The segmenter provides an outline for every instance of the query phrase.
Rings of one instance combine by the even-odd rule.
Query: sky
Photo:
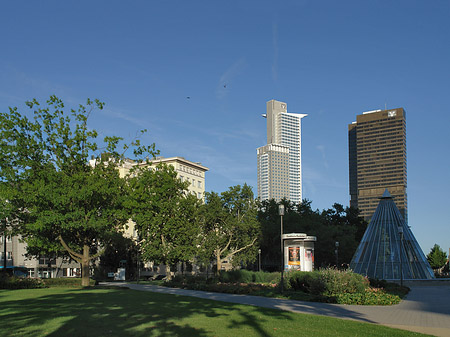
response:
[[[212,0],[168,1],[33,1],[4,1],[0,5],[0,108],[4,113],[11,105],[26,113],[24,102],[33,98],[44,101],[51,95],[59,96],[69,108],[85,103],[87,98],[97,98],[106,103],[105,109],[91,114],[89,125],[103,136],[116,134],[131,142],[142,128],[149,130],[140,140],[146,144],[154,143],[164,157],[180,156],[208,167],[205,186],[208,191],[222,192],[235,185],[247,183],[257,192],[256,148],[266,144],[266,120],[260,116],[265,113],[267,100],[275,99],[287,103],[288,111],[309,114],[302,121],[303,197],[312,201],[312,208],[320,210],[330,208],[335,202],[349,206],[347,128],[363,111],[403,107],[406,111],[409,225],[426,255],[436,242],[448,253],[450,246],[450,172],[449,139],[450,111],[450,1],[427,1],[340,1],[300,0],[216,1]]]

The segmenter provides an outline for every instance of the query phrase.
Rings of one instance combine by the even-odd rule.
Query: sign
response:
[[[300,248],[298,247],[289,247],[289,256],[288,265],[300,265]]]

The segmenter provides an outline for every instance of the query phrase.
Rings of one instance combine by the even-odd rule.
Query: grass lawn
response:
[[[294,313],[229,303],[219,302],[187,297],[121,289],[93,288],[84,289],[64,288],[47,288],[23,290],[0,290],[0,336],[243,336],[247,337],[254,336],[424,336],[412,332],[393,329],[387,327],[332,318]]]

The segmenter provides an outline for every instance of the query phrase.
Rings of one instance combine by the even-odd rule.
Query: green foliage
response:
[[[362,292],[369,287],[369,282],[366,278],[359,274],[351,272],[350,270],[339,270],[332,268],[327,268],[319,271],[320,277],[322,281],[325,285],[325,290],[324,294],[329,296],[333,296],[338,294],[349,293],[355,293]]]
[[[258,253],[257,240],[260,235],[260,225],[256,217],[257,213],[257,205],[250,186],[245,184],[231,187],[227,191],[223,192],[219,195],[213,192],[206,193],[206,203],[202,206],[201,235],[199,258],[201,262],[209,262],[214,259],[219,271],[223,261],[230,261],[234,266],[245,265],[255,261]]]
[[[42,279],[42,281],[46,287],[52,287],[50,288],[57,287],[61,287],[68,288],[68,287],[72,288],[74,287],[79,288],[81,279],[79,278],[50,278],[48,279]],[[91,279],[90,278],[89,286],[94,286],[95,284],[95,280]]]
[[[298,271],[286,274],[286,280],[287,290],[300,291],[311,294],[315,295],[319,295],[325,293],[326,285],[323,281],[319,272],[304,272]]]
[[[336,295],[336,302],[340,304],[359,305],[392,305],[400,303],[401,299],[399,296],[387,293],[384,289],[380,288],[366,288],[363,292],[351,293],[343,293]]]
[[[17,289],[25,289],[44,288],[45,286],[44,282],[40,279],[29,278],[25,278],[12,276],[8,276],[3,273],[0,273],[0,289],[11,289],[9,290]]]
[[[285,206],[285,214],[283,218],[284,233],[304,233],[318,237],[315,247],[315,267],[336,265],[335,242],[340,242],[339,251],[339,266],[349,264],[368,224],[359,215],[357,208],[345,207],[336,203],[329,209],[321,211],[311,209],[311,201],[303,200],[301,204],[296,205],[286,200],[279,202]],[[260,240],[260,246],[262,253],[262,265],[265,270],[280,270],[280,217],[278,213],[278,203],[273,200],[269,200],[259,203],[258,219],[261,224],[262,234]]]
[[[172,166],[164,165],[159,165],[153,169],[143,165],[139,170],[132,172],[128,180],[130,195],[125,205],[130,211],[132,220],[135,222],[138,230],[143,260],[170,265],[180,262],[186,262],[191,260],[196,256],[199,235],[198,216],[200,201],[197,197],[187,191],[188,182],[181,182]]]
[[[280,274],[276,273],[256,272],[243,269],[237,269],[235,270],[225,271],[221,271],[218,278],[219,282],[228,283],[236,282],[245,283],[274,283],[280,280]]]
[[[439,245],[435,244],[432,248],[430,252],[427,256],[427,259],[430,264],[431,268],[436,270],[442,268],[446,264],[447,260],[447,254],[443,251]]]
[[[11,206],[10,219],[15,219],[10,224],[16,232],[20,233],[27,243],[28,253],[32,255],[48,254],[69,256],[82,264],[84,281],[87,282],[89,263],[99,253],[100,243],[104,246],[108,244],[111,235],[122,228],[129,216],[123,206],[126,197],[125,182],[119,176],[116,166],[123,159],[124,151],[132,147],[136,155],[155,154],[154,144],[147,147],[141,146],[137,140],[130,145],[123,146],[123,151],[119,152],[120,137],[106,136],[100,146],[97,141],[98,133],[88,127],[88,117],[94,109],[103,109],[104,102],[87,100],[86,106],[79,105],[78,109],[66,112],[64,103],[55,96],[51,96],[44,107],[35,100],[25,103],[32,110],[31,118],[26,114],[21,114],[17,108],[10,108],[8,113],[0,113],[0,164],[1,200],[8,199]],[[89,159],[92,155],[97,158],[93,165],[89,165]],[[100,151],[108,154],[101,157]]]
[[[124,237],[123,233],[119,232],[110,236],[110,241],[107,247],[106,246],[103,253],[100,257],[100,263],[94,270],[95,279],[108,279],[107,275],[110,272],[116,272],[121,265],[121,260],[126,260],[126,278],[127,280],[135,277],[136,269],[137,248],[132,239]]]
[[[388,305],[397,304],[408,293],[409,288],[400,286],[396,284],[373,280],[372,283],[385,287],[371,287],[367,279],[350,271],[340,271],[332,268],[311,272],[290,272],[285,274],[284,281],[284,291],[281,295],[279,291],[280,273],[273,273],[253,272],[245,270],[234,270],[220,273],[219,277],[207,279],[201,276],[188,276],[178,275],[163,285],[173,287],[178,287],[196,290],[210,291],[226,293],[255,295],[260,296],[288,298],[297,300],[346,304],[369,305]]]

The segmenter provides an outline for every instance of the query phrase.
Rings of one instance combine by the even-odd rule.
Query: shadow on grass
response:
[[[201,299],[182,296],[171,296],[164,294],[148,292],[141,292],[125,289],[100,289],[42,289],[15,291],[3,297],[0,306],[0,317],[5,335],[48,336],[171,336],[210,336],[213,332],[203,325],[204,328],[196,328],[197,322],[206,316],[212,318],[218,318],[211,321],[215,328],[223,324],[224,334],[228,329],[245,327],[252,330],[259,336],[269,336],[270,332],[266,331],[261,324],[265,320],[260,312],[268,309],[258,308],[253,308],[249,310],[231,303],[214,302]],[[288,320],[292,319],[289,315],[281,311],[274,311],[270,315]]]
[[[145,285],[127,284],[131,289],[155,292],[167,294],[190,296],[200,298],[233,303],[256,306],[262,308],[285,310],[292,312],[325,316],[337,318],[348,318],[357,320],[368,323],[376,323],[366,318],[360,313],[348,309],[341,305],[326,303],[300,301],[281,298],[264,297],[249,295],[240,295],[212,292],[191,290],[150,285]]]

